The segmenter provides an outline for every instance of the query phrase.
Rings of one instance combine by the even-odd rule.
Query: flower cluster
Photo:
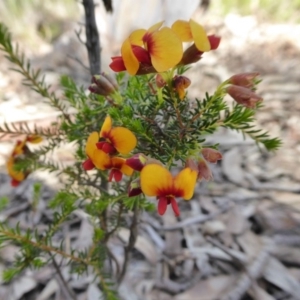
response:
[[[137,139],[131,131],[123,127],[112,127],[112,118],[108,116],[105,120],[100,132],[92,132],[88,138],[86,148],[87,160],[82,164],[85,170],[96,168],[100,170],[110,170],[109,181],[113,179],[117,182],[121,180],[123,174],[130,176],[136,172],[134,178],[129,182],[128,197],[136,196],[142,193],[147,196],[155,196],[158,201],[158,213],[163,216],[169,203],[177,217],[179,214],[179,208],[175,198],[180,197],[188,201],[192,198],[197,180],[209,180],[213,178],[209,163],[215,163],[222,158],[221,153],[213,148],[204,148],[197,144],[191,155],[187,154],[184,168],[175,176],[159,161],[140,153],[135,154],[127,159],[118,155],[127,155],[137,146]],[[170,27],[162,27],[163,22],[157,23],[147,30],[139,29],[130,34],[121,46],[121,56],[113,57],[110,65],[111,69],[117,72],[126,71],[132,75],[141,75],[151,73],[156,73],[155,80],[157,91],[150,82],[151,93],[159,97],[164,89],[168,90],[176,111],[177,99],[182,100],[186,97],[186,90],[192,82],[180,73],[174,75],[176,68],[196,62],[201,58],[203,53],[217,49],[220,42],[220,37],[213,35],[207,35],[203,27],[192,20],[188,21],[178,20]],[[251,108],[255,108],[257,103],[263,100],[255,94],[258,73],[244,73],[233,76],[222,84],[219,89],[217,95],[227,93],[233,97],[238,104]],[[89,89],[93,92],[105,96],[113,94],[118,88],[109,77],[102,75],[93,77],[93,82]],[[183,42],[194,42],[184,52],[183,48]],[[177,117],[181,115],[177,112]]]
[[[141,172],[139,176],[129,183],[128,194],[129,197],[136,196],[142,193],[148,196],[156,196],[158,203],[158,214],[163,215],[167,208],[168,204],[170,204],[176,216],[179,216],[179,209],[175,198],[180,197],[186,200],[190,200],[193,195],[197,179],[204,178],[208,180],[212,177],[206,161],[214,163],[223,157],[217,150],[209,148],[204,148],[198,158],[198,164],[196,168],[193,159],[188,159],[185,167],[175,176],[159,161],[155,159],[148,157],[142,153],[135,154],[131,157],[126,159],[117,155],[121,154],[126,155],[130,153],[135,147],[137,143],[135,135],[129,130],[123,127],[112,127],[112,120],[110,116],[107,116],[99,133],[94,131],[89,135],[86,146],[86,153],[88,157],[83,163],[83,169],[88,170],[95,168],[102,170],[110,170],[109,181],[115,180],[117,182],[121,181],[123,174],[130,176],[135,172]]]
[[[201,25],[192,20],[188,21],[177,20],[171,27],[162,27],[163,21],[154,25],[147,30],[141,29],[132,32],[128,38],[123,43],[121,49],[121,56],[112,57],[112,61],[109,67],[116,72],[126,71],[132,75],[138,75],[151,73],[164,72],[177,66],[190,64],[196,62],[201,59],[203,53],[208,51],[217,49],[220,42],[220,37],[213,35],[208,36]],[[191,46],[184,51],[183,48],[183,42],[194,42]]]
[[[18,161],[18,159],[22,158],[22,157],[30,155],[30,151],[26,143],[30,143],[35,144],[39,143],[43,140],[40,136],[34,135],[28,135],[22,140],[18,140],[15,145],[11,154],[8,159],[6,163],[7,172],[11,178],[11,185],[14,187],[18,186],[21,182],[25,180],[30,173],[30,170],[22,171],[16,171],[15,166]]]
[[[112,120],[110,116],[107,116],[99,133],[97,132],[92,132],[89,136],[86,145],[86,154],[88,157],[83,163],[83,168],[86,170],[90,170],[96,167],[98,170],[111,170],[109,176],[109,181],[115,180],[117,182],[121,181],[123,173],[124,175],[131,176],[134,170],[124,163],[127,161],[122,157],[118,156],[118,154],[127,155],[136,147],[137,140],[134,134],[126,128],[122,127],[112,127]]]

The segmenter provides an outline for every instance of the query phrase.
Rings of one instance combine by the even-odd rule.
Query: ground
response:
[[[217,85],[235,73],[259,71],[263,80],[257,92],[264,98],[264,107],[257,113],[258,125],[269,131],[271,136],[282,138],[283,146],[276,153],[268,153],[236,132],[220,131],[208,139],[211,143],[219,143],[223,156],[222,163],[213,166],[214,182],[201,182],[192,201],[183,203],[181,209],[182,213],[179,219],[168,213],[162,218],[144,213],[141,217],[141,226],[132,261],[119,292],[123,299],[174,299],[179,300],[200,299],[300,299],[300,240],[299,235],[300,181],[300,133],[299,129],[300,107],[299,64],[300,60],[299,25],[261,23],[254,17],[243,17],[229,14],[226,18],[206,17],[203,22],[208,29],[222,36],[222,43],[219,49],[206,55],[189,73],[192,83],[189,93],[191,97],[214,91]],[[14,190],[9,184],[4,165],[13,145],[14,139],[3,138],[0,142],[0,163],[1,167],[0,196],[9,196],[10,202],[7,208],[0,212],[0,221],[7,220],[11,226],[19,222],[22,229],[35,227],[41,231],[53,215],[46,205],[57,189],[57,179],[46,173],[35,174]],[[20,77],[8,69],[11,65],[1,56],[0,82],[0,123],[26,121],[46,127],[58,114],[31,91],[21,85]],[[90,79],[88,74],[78,62],[65,56],[77,48],[76,56],[86,64],[85,50],[78,41],[71,26],[51,44],[45,42],[38,52],[25,49],[32,61],[33,66],[42,68],[54,91],[59,91],[58,79],[60,74],[66,73],[74,77],[77,82],[87,87]],[[10,284],[0,286],[0,299],[68,299],[63,288],[52,267],[48,266],[38,271],[29,270]],[[72,222],[64,225],[64,238],[79,249],[90,242],[92,231],[83,211],[78,210]],[[74,277],[68,274],[68,267],[63,260],[62,266],[65,279],[77,294],[77,299],[96,299],[101,293],[91,276]],[[128,229],[123,227],[111,243],[111,248],[121,265],[123,244],[128,240]],[[18,251],[18,246],[8,245],[0,250],[0,271],[9,265]],[[33,183],[37,180],[43,180],[44,184],[39,205],[35,212],[31,208]],[[55,159],[72,161],[72,145],[62,145],[55,154]]]

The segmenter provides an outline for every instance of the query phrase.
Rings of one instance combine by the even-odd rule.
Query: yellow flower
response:
[[[15,170],[15,164],[17,159],[22,155],[30,153],[30,151],[26,144],[27,142],[32,143],[34,144],[39,143],[42,141],[42,137],[41,137],[37,135],[28,135],[22,140],[18,140],[15,145],[13,150],[6,164],[7,171],[9,175],[11,178],[11,185],[15,187],[16,186],[17,186],[29,175],[30,171],[23,172]]]
[[[101,157],[104,159],[103,153],[113,155],[119,153],[123,154],[127,154],[135,148],[137,143],[137,140],[135,136],[129,129],[122,127],[112,127],[112,120],[110,116],[107,116],[105,120],[99,133],[97,132],[92,132],[89,136],[86,145],[86,152],[88,159],[83,163],[83,167],[85,170],[89,170],[97,166],[94,162],[100,160],[96,157]]]
[[[110,157],[108,154],[101,150],[100,149],[95,157],[94,155],[93,162],[95,166],[95,167],[101,170],[111,170],[109,176],[109,181],[112,181],[114,178],[116,182],[119,182],[122,178],[123,174],[128,175],[126,176],[131,176],[134,170],[126,164],[126,160],[124,158],[118,157]]]
[[[182,170],[174,177],[172,175],[166,168],[160,165],[156,164],[149,164],[144,167],[141,171],[140,177],[141,183],[141,188],[144,194],[148,196],[156,196],[158,200],[158,212],[161,216],[165,213],[168,204],[172,204],[171,205],[176,216],[180,215],[179,214],[179,209],[175,197],[181,197],[186,200],[192,199],[197,178],[197,171],[190,168],[185,168]]]
[[[128,72],[130,75],[150,73],[153,72],[164,72],[178,64],[182,58],[183,52],[182,43],[179,37],[175,34],[171,28],[165,27],[161,28],[163,22],[159,22],[151,27],[147,30],[141,29],[134,31],[123,43],[121,49],[122,60],[114,58],[110,68],[117,70],[122,70],[120,60]],[[113,66],[118,63],[118,66]]]
[[[14,156],[10,156],[6,164],[7,171],[9,175],[11,178],[11,185],[15,187],[19,185],[27,176],[28,174],[25,173],[20,171],[16,171],[14,167],[15,167],[15,158]]]

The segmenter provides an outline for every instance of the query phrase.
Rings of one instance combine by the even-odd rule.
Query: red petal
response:
[[[102,142],[104,141],[96,143],[97,148],[108,154],[112,154],[116,153],[116,150],[110,143],[106,142]]]
[[[175,199],[174,198],[170,198],[172,199],[170,200],[172,208],[176,216],[179,216],[180,214],[179,208],[177,203]]]
[[[133,46],[132,49],[134,54],[138,60],[139,62],[144,63],[150,65],[151,65],[151,59],[149,54],[147,50],[139,46]]]
[[[117,56],[119,57],[112,57],[112,61],[109,66],[113,71],[118,72],[125,71],[126,69],[123,59],[121,56]]]
[[[95,167],[91,159],[88,158],[87,160],[82,163],[82,165],[84,169],[85,170],[87,171],[93,169]]]
[[[116,182],[118,182],[122,180],[122,175],[123,175],[121,171],[119,170],[114,170],[114,178]]]
[[[221,39],[222,38],[214,35],[211,35],[209,36],[208,37],[211,47],[211,50],[216,50],[219,46]]]
[[[116,169],[112,169],[109,175],[109,180],[107,181],[111,182],[114,178],[115,182],[117,182],[121,181],[122,177],[122,173],[121,171]]]
[[[113,178],[114,174],[114,170],[113,168],[110,172],[108,181],[111,182]]]
[[[163,215],[166,211],[168,203],[168,199],[165,197],[160,197],[158,200],[158,213],[161,215]]]
[[[20,181],[18,181],[14,179],[12,179],[11,182],[11,186],[16,187],[20,184]]]

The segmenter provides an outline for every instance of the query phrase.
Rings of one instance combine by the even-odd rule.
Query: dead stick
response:
[[[84,7],[85,15],[85,20],[86,42],[85,44],[87,49],[90,67],[91,75],[98,74],[100,73],[101,68],[100,51],[101,53],[100,43],[100,39],[97,27],[95,16],[95,6],[93,0],[83,0],[82,3]]]

